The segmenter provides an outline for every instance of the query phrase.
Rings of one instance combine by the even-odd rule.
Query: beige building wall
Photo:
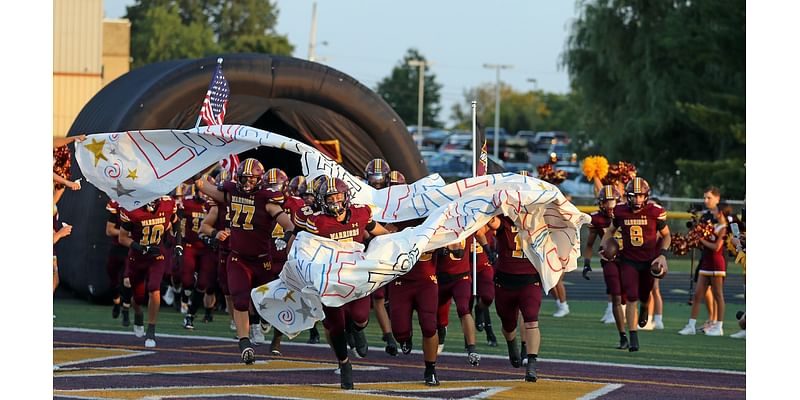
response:
[[[130,24],[127,20],[103,20],[103,0],[53,0],[53,137],[64,137],[80,111],[91,98],[106,84],[129,70]]]
[[[104,86],[130,70],[130,32],[131,24],[129,20],[125,19],[107,19],[103,21],[103,43],[102,62],[103,66],[102,85]]]

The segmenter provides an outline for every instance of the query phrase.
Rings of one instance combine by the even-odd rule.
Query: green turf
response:
[[[671,257],[667,259],[670,272],[676,272],[687,273],[690,271],[691,263],[690,259],[687,257]],[[727,263],[727,274],[732,275],[742,275],[743,271],[741,265],[737,264],[732,260],[728,258]],[[696,257],[694,261],[694,268],[697,268],[698,257]],[[583,262],[579,262],[580,265]]]
[[[746,366],[745,341],[730,338],[726,336],[738,331],[734,317],[736,310],[745,308],[740,304],[728,304],[724,326],[726,337],[706,337],[700,333],[695,336],[680,336],[676,332],[683,327],[689,315],[690,309],[688,305],[676,303],[665,303],[664,331],[640,331],[640,351],[636,353],[614,349],[619,337],[612,324],[602,324],[599,320],[606,306],[604,301],[569,301],[571,314],[564,318],[555,318],[551,316],[555,309],[554,302],[548,297],[542,306],[540,317],[542,340],[540,353],[541,358],[579,360],[648,365],[721,369],[744,371]],[[111,319],[111,305],[98,305],[76,299],[58,298],[54,302],[54,312],[57,317],[53,322],[55,327],[76,327],[93,329],[127,331],[132,329],[122,327],[119,320]],[[196,320],[194,332],[182,328],[182,315],[171,308],[161,309],[156,332],[202,336],[233,337],[234,333],[229,330],[229,318],[217,312],[214,322],[207,324]],[[451,307],[450,325],[446,341],[445,351],[456,352],[463,351],[463,336],[460,332],[460,324],[455,312],[455,307]],[[485,339],[485,333],[477,332],[478,353],[507,355],[505,343],[500,331],[499,319],[492,308],[492,319],[500,347],[487,347]],[[367,336],[372,348],[383,347],[379,325],[373,317],[367,329]],[[421,336],[415,315],[413,339],[415,349],[421,349]],[[303,333],[293,341],[305,342],[308,337],[308,333]],[[701,310],[699,326],[705,318],[705,311]]]

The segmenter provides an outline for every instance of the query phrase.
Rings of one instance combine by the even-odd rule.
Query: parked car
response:
[[[469,150],[472,148],[472,144],[473,138],[471,134],[453,134],[448,136],[440,146],[438,151],[463,150]]]
[[[430,173],[438,173],[446,182],[450,183],[456,180],[467,178],[472,176],[472,162],[473,152],[470,150],[451,150],[446,152],[439,152],[432,155],[428,161],[428,168]],[[489,159],[501,168],[505,168],[503,162],[489,155]]]
[[[594,184],[590,181],[588,181],[584,175],[580,164],[576,163],[563,162],[559,162],[553,167],[556,169],[564,170],[567,174],[565,181],[560,184],[559,187],[565,195],[580,196],[587,196],[592,197],[595,195],[594,190]]]
[[[453,133],[447,130],[446,130],[436,129],[438,130],[427,131],[423,131],[422,146],[428,148],[438,148],[449,136]]]
[[[550,145],[547,151],[547,155],[550,156],[555,155],[559,161],[566,161],[576,163],[577,161],[577,155],[571,150],[569,146],[560,142],[555,144]]]
[[[533,140],[535,144],[535,152],[547,152],[550,146],[558,143],[569,144],[570,140],[569,135],[565,132],[550,131],[546,132],[538,132]]]

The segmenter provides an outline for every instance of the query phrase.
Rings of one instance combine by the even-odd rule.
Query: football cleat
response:
[[[183,327],[186,329],[194,329],[193,322],[194,317],[190,315],[186,315],[184,318]]]
[[[647,304],[640,304],[639,309],[638,325],[640,328],[644,328],[647,324],[649,319]]]
[[[270,346],[270,353],[274,356],[282,356],[281,350],[281,346],[279,342],[277,343],[271,343]]]
[[[145,330],[143,325],[134,325],[133,330],[136,337],[140,338],[145,336]]]
[[[354,388],[352,374],[352,365],[349,361],[340,365],[340,384],[341,388],[347,390],[351,390]]]
[[[121,322],[123,327],[127,327],[130,326],[129,310],[128,308],[124,308],[121,312],[122,316],[122,320]]]
[[[174,288],[170,285],[168,285],[166,291],[162,297],[164,302],[167,306],[172,306],[174,302],[174,297],[175,293]]]
[[[492,330],[491,325],[486,325],[486,331],[487,345],[490,347],[496,347],[498,346],[497,342],[497,338]]]
[[[368,352],[368,343],[365,334],[365,329],[360,329],[362,330],[357,330],[353,333],[353,337],[355,342],[355,349],[358,355],[363,358],[367,356]]]
[[[570,312],[568,304],[564,303],[562,304],[564,305],[559,305],[557,310],[553,315],[553,317],[560,318],[565,316],[569,314]]]
[[[213,309],[209,308],[208,307],[205,311],[205,314],[203,320],[204,323],[208,323],[213,322]]]
[[[236,331],[236,325],[234,320],[232,318],[230,321],[229,329],[232,331]]]
[[[481,356],[477,353],[472,352],[468,354],[468,360],[469,364],[473,366],[478,366],[480,363]]]
[[[254,324],[250,326],[250,333],[249,337],[251,342],[256,345],[263,344],[267,343],[265,338],[259,325],[258,324]]]
[[[620,349],[628,349],[629,347],[629,345],[627,337],[621,337],[618,346],[615,348]]]
[[[521,365],[520,351],[516,337],[513,341],[507,343],[508,352],[509,360],[511,364],[514,368],[519,368]]]
[[[746,330],[742,330],[738,332],[730,335],[728,335],[732,338],[739,339],[746,339]]]
[[[433,371],[429,373],[426,372],[424,376],[424,380],[426,385],[429,386],[439,386],[440,382],[435,371]]]
[[[319,331],[315,328],[317,327],[312,327],[310,330],[310,335],[308,340],[307,343],[311,344],[315,344],[320,343],[320,336]]]
[[[147,348],[155,348],[156,346],[156,342],[154,338],[146,338],[144,346]]]
[[[119,317],[121,309],[121,304],[117,303],[113,305],[112,310],[112,318],[115,319]]]
[[[632,332],[630,337],[629,348],[628,347],[629,352],[636,352],[639,350],[638,335],[635,335],[636,332]]]
[[[239,346],[241,353],[241,358],[244,363],[249,365],[255,363],[255,352],[250,341],[246,338],[239,341]]]
[[[528,360],[526,367],[525,381],[530,382],[537,382],[538,378],[536,370],[537,358],[532,358]]]
[[[704,332],[706,336],[723,336],[723,331],[722,327],[719,323],[715,323],[708,329]]]

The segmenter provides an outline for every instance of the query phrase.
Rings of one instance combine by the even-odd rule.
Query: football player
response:
[[[398,351],[396,339],[392,333],[391,322],[386,307],[385,300],[387,287],[385,286],[380,288],[371,294],[372,304],[373,309],[382,332],[382,340],[386,343],[385,352],[392,356],[396,356]],[[379,157],[368,162],[365,168],[364,175],[369,185],[376,189],[381,189],[386,187],[390,184],[392,172],[387,162]],[[395,174],[395,181],[400,180],[400,175]]]
[[[497,347],[497,340],[493,330],[490,313],[490,308],[494,300],[495,295],[494,284],[494,269],[493,265],[496,260],[496,252],[494,248],[494,231],[485,226],[477,231],[475,235],[477,244],[479,244],[473,248],[476,253],[477,269],[476,273],[477,277],[477,283],[476,283],[478,298],[475,305],[475,319],[477,331],[485,331],[487,340],[487,344],[491,347]]]
[[[670,232],[666,222],[666,210],[648,200],[650,195],[650,187],[646,180],[639,176],[629,181],[625,188],[626,203],[617,205],[613,210],[612,226],[605,230],[601,243],[603,247],[607,246],[619,229],[622,233],[623,245],[616,258],[621,273],[622,289],[626,297],[625,315],[629,332],[629,352],[639,351],[638,327],[644,327],[648,319],[647,306],[655,275],[663,276],[667,270],[666,254],[671,242]],[[609,261],[601,248],[600,253],[602,259]],[[636,311],[640,299],[642,304],[641,310]],[[662,239],[658,247],[660,233]]]
[[[261,163],[253,158],[248,158],[239,164],[236,171],[237,177],[236,182],[224,181],[216,187],[206,183],[204,179],[198,179],[195,184],[203,192],[219,203],[229,204],[231,212],[230,221],[231,225],[230,244],[231,251],[228,261],[228,283],[234,305],[234,319],[236,324],[242,361],[247,364],[255,363],[255,352],[249,336],[254,329],[260,335],[259,316],[251,307],[250,290],[269,282],[271,265],[270,248],[273,244],[270,235],[270,229],[275,219],[283,227],[285,235],[282,239],[276,240],[274,245],[281,249],[290,247],[294,233],[294,225],[282,206],[284,193],[265,187],[263,177],[265,171]]]
[[[174,234],[174,225],[177,221],[177,204],[170,196],[163,196],[137,209],[131,210],[121,208],[120,216],[119,243],[129,249],[128,257],[123,276],[123,284],[121,292],[121,298],[124,308],[129,308],[133,298],[134,312],[134,334],[138,337],[145,337],[145,347],[156,347],[155,334],[155,327],[160,306],[160,284],[167,266],[165,255],[164,235]],[[149,294],[148,305],[148,323],[146,333],[143,325],[144,319],[141,307],[145,301],[145,292]]]
[[[226,303],[226,307],[230,315],[230,329],[236,332],[236,326],[233,315],[234,310],[233,303],[228,284],[227,263],[230,252],[229,240],[230,232],[230,207],[226,204],[219,204],[212,199],[208,199],[207,203],[208,207],[200,229],[201,233],[199,237],[209,248],[216,249],[217,267],[217,283],[224,297]],[[215,182],[220,182],[231,181],[235,176],[224,170],[217,175]],[[204,318],[204,322],[211,322],[210,318]]]
[[[120,226],[119,209],[119,204],[113,200],[108,200],[106,207],[108,214],[105,233],[111,238],[111,246],[107,258],[106,269],[111,287],[113,300],[112,315],[114,319],[118,318],[121,312],[121,305],[120,292],[122,281],[122,276],[125,265],[125,261],[128,253],[128,248],[119,244],[119,230]],[[123,314],[122,325],[126,327],[130,325],[129,314],[129,310],[125,309]]]
[[[382,225],[372,220],[371,209],[365,205],[355,205],[350,203],[350,192],[346,183],[341,179],[325,176],[316,183],[316,199],[320,210],[307,218],[306,229],[313,234],[341,241],[355,241],[364,244],[369,237],[389,233]],[[362,357],[367,356],[368,346],[364,330],[369,322],[370,298],[366,296],[339,307],[324,307],[325,318],[323,323],[329,335],[331,343],[339,363],[341,387],[345,389],[353,389],[352,366],[348,357],[347,340],[345,336],[345,315],[348,314],[354,325],[354,337],[357,353]]]
[[[599,210],[591,213],[591,219],[586,246],[583,251],[584,263],[583,274],[584,278],[589,279],[589,272],[591,272],[591,260],[593,252],[593,245],[598,237],[602,238],[606,230],[611,224],[614,208],[621,197],[615,186],[611,185],[601,186],[597,199]],[[624,324],[624,317],[622,303],[621,277],[618,265],[615,261],[600,260],[608,295],[612,298],[610,304],[614,321],[619,333],[619,342],[618,349],[627,349],[629,344]]]
[[[464,336],[469,364],[475,366],[479,365],[480,357],[476,350],[475,323],[471,313],[471,298],[472,292],[471,261],[468,250],[472,245],[473,235],[464,240],[436,250],[438,254],[436,268],[436,272],[438,283],[437,328],[440,342],[443,341],[442,337],[448,324],[450,301],[454,300]]]
[[[525,381],[534,382],[538,379],[536,365],[541,339],[538,320],[542,297],[541,280],[534,266],[526,257],[517,237],[518,229],[510,218],[502,215],[492,218],[486,226],[496,231],[497,259],[495,266],[495,307],[502,324],[502,333],[507,343],[509,360],[514,368],[518,368],[523,364],[517,337],[518,314],[522,314],[524,332],[521,336],[527,361],[525,376]]]

